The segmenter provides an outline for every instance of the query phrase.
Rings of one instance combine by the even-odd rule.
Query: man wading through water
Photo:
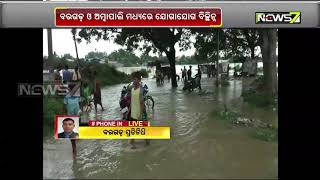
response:
[[[133,76],[134,80],[133,81],[133,86],[131,89],[131,101],[130,105],[129,110],[127,113],[127,119],[130,121],[139,121],[143,120],[143,113],[145,113],[143,91],[144,90],[141,84],[141,75],[138,73],[134,73]],[[131,149],[135,149],[136,147],[134,143],[134,139],[130,139],[129,143],[132,145]],[[145,141],[146,145],[149,145],[150,143],[150,142],[147,138]]]
[[[76,85],[71,83],[70,85],[69,83],[69,93],[65,96],[64,101],[64,111],[69,115],[79,115],[80,108],[79,104],[80,100],[80,96],[76,95],[76,90],[77,92],[80,87],[80,83],[76,84]],[[76,139],[70,139],[71,141],[73,156],[74,161],[76,158],[77,151],[76,148]]]
[[[76,66],[74,71],[73,75],[69,73],[71,71],[68,71],[68,67],[66,64],[66,70],[64,73],[65,80],[69,87],[69,91],[67,95],[65,96],[64,101],[64,111],[69,115],[79,115],[80,109],[80,93],[81,81],[81,77],[79,69],[79,66]],[[76,138],[70,139],[72,147],[73,158],[75,161],[77,153],[76,142],[77,136]],[[73,119],[72,122],[74,123]]]

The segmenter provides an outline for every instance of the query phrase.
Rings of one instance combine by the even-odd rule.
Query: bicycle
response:
[[[92,109],[93,104],[92,106],[93,100],[94,99],[89,99],[86,103],[86,101],[83,102],[82,107],[83,108],[81,108],[83,112],[85,112],[90,113],[93,108]],[[85,107],[85,110],[82,109]]]
[[[154,110],[154,101],[152,97],[153,96],[147,95],[148,91],[148,87],[145,83],[144,88],[144,94],[143,94],[145,106],[147,110],[151,110],[150,109]]]

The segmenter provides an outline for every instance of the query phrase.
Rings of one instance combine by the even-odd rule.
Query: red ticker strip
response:
[[[69,8],[57,7],[55,10],[55,25],[58,27],[222,27],[222,12],[221,8]]]

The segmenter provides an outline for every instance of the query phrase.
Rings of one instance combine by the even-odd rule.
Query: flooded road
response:
[[[242,113],[249,117],[253,117],[268,121],[278,116],[271,110],[258,109],[255,107],[251,107],[242,102],[240,95],[243,87],[247,84],[241,80],[230,80],[230,86],[215,88],[213,79],[208,79],[205,75],[202,81],[202,93],[197,90],[191,93],[182,91],[182,81],[178,82],[179,87],[175,90],[171,90],[171,84],[166,79],[164,86],[157,87],[154,79],[142,79],[149,87],[149,94],[155,99],[155,109],[151,121],[152,126],[171,126],[171,140],[151,140],[151,146],[145,147],[138,141],[138,149],[131,150],[127,140],[79,140],[77,162],[72,162],[71,145],[67,140],[61,140],[44,143],[43,153],[44,163],[44,178],[134,178],[139,179],[154,178],[259,178],[278,178],[278,142],[265,142],[254,138],[248,135],[250,128],[227,126],[221,121],[211,118],[208,114],[213,110],[226,104],[228,108]],[[90,113],[91,119],[120,119],[118,102],[120,97],[120,92],[125,83],[102,88],[102,101],[106,111],[98,110],[98,114]]]

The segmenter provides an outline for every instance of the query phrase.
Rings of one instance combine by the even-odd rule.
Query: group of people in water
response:
[[[189,66],[189,67],[188,71],[185,66],[183,67],[185,68],[181,69],[182,75],[182,79],[181,79],[182,81],[191,80],[192,76],[192,66]],[[198,66],[197,75],[201,80],[201,73],[202,75],[201,69],[199,64]]]
[[[69,69],[68,65],[64,65],[64,69],[60,68],[61,66],[55,71],[54,75],[55,85],[67,85],[68,91],[63,100],[64,106],[64,113],[70,115],[80,115],[87,112],[88,106],[92,107],[90,106],[93,101],[95,108],[95,112],[97,112],[98,106],[99,104],[103,112],[104,109],[101,98],[101,85],[96,71],[90,71],[85,75],[87,75],[86,80],[83,79],[80,72],[79,66],[76,66],[73,71]],[[133,79],[132,84],[129,89],[126,89],[127,95],[122,98],[127,98],[128,103],[128,111],[125,113],[124,120],[134,121],[139,120],[143,120],[143,116],[145,111],[144,96],[142,84],[141,79],[141,74],[137,73],[132,74]],[[181,68],[182,76],[181,80],[186,81],[192,79],[192,67],[191,65],[187,71],[185,65],[183,70]],[[71,139],[74,159],[76,156],[76,139]],[[201,79],[201,69],[198,64],[198,72],[196,76]],[[130,140],[131,148],[136,148],[134,140]],[[160,75],[163,82],[164,75],[163,72],[159,72],[159,77]],[[146,145],[150,144],[150,140],[146,140]]]
[[[54,73],[54,80],[56,85],[67,85],[68,89],[68,92],[63,99],[64,107],[64,114],[71,115],[80,115],[86,113],[89,105],[91,108],[91,104],[93,101],[95,108],[95,112],[97,112],[98,105],[100,105],[103,112],[104,110],[101,99],[101,84],[98,78],[96,71],[88,71],[90,72],[85,74],[88,76],[85,81],[81,76],[80,71],[77,65],[74,70],[70,70],[66,64],[63,70],[60,65]],[[131,86],[127,90],[127,96],[129,104],[128,106],[128,110],[125,114],[125,120],[134,121],[143,120],[143,116],[145,111],[144,100],[144,89],[142,86],[141,78],[141,74],[137,73],[132,74],[133,80]],[[71,139],[72,148],[74,160],[76,157],[76,139]],[[130,140],[131,148],[136,148],[134,140]],[[150,140],[146,140],[146,145],[150,144]],[[59,87],[58,90],[59,93]]]
[[[170,72],[165,73],[165,70],[161,69],[163,68],[159,69],[157,68],[155,76],[156,78],[157,84],[163,84],[165,76],[169,77],[168,78],[168,80],[169,82],[171,77]],[[187,71],[186,66],[184,66],[184,68],[180,70],[182,75],[181,77],[181,81],[185,82],[187,80],[191,80],[192,78],[192,66],[189,66],[189,68]],[[198,66],[197,72],[196,76],[197,76],[201,79],[202,72],[199,64]],[[178,81],[180,81],[180,77],[177,73],[176,76],[176,77]]]
[[[82,110],[83,112],[84,107],[90,105],[91,102],[93,102],[95,107],[95,111],[97,112],[97,105],[100,105],[101,109],[104,110],[101,99],[101,84],[98,78],[96,71],[90,72],[89,71],[90,77],[87,77],[87,80],[83,80],[78,66],[77,65],[73,71],[69,69],[68,65],[65,65],[63,70],[60,65],[54,73],[54,78],[55,84],[59,87],[61,85],[67,85],[68,89],[68,94],[64,97],[65,113],[69,115],[78,115]],[[58,87],[58,92],[60,90]]]
[[[67,94],[64,96],[63,101],[64,106],[63,107],[63,114],[72,115],[80,115],[86,112],[93,101],[95,108],[96,113],[97,111],[97,105],[101,106],[102,111],[104,110],[101,99],[101,84],[98,78],[96,71],[89,71],[89,76],[87,80],[83,79],[80,72],[79,66],[77,66],[72,70],[69,69],[68,65],[65,65],[63,70],[60,65],[54,73],[54,80],[55,84],[58,88],[56,93],[58,94],[63,91],[62,87],[67,87],[68,89]],[[76,158],[76,139],[71,139],[71,141],[73,152],[73,157]]]

